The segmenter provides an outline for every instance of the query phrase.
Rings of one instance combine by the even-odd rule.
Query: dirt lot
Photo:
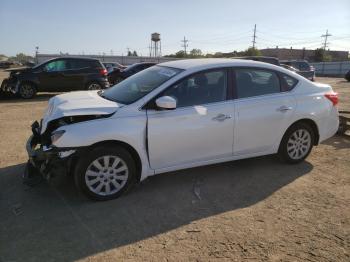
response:
[[[63,186],[55,189],[43,183],[31,189],[21,184],[21,176],[27,159],[24,146],[30,131],[29,125],[35,120],[40,118],[46,106],[49,95],[40,93],[36,99],[28,101],[10,99],[0,102],[0,261],[132,261],[206,261],[210,260],[243,261],[350,261],[350,137],[333,137],[316,148],[304,163],[292,166],[279,163],[274,156],[263,157],[191,169],[152,177],[120,199],[107,202],[90,202],[76,192],[71,180],[67,180]],[[341,95],[341,108],[350,110],[350,84],[341,79],[319,78],[320,82],[331,83]]]

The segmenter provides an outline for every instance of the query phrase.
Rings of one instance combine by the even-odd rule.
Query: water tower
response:
[[[152,33],[151,35],[151,39],[150,56],[153,57],[157,57],[161,56],[161,43],[160,34],[158,33]]]

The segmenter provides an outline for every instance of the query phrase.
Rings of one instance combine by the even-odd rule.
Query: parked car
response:
[[[280,65],[279,59],[274,57],[260,56],[246,56],[244,57],[238,57],[235,59],[243,59],[257,61],[268,63],[276,65]],[[233,58],[235,58],[234,56]]]
[[[299,73],[297,72],[299,72],[299,70],[291,66],[284,64],[280,64],[280,66],[293,72]]]
[[[348,81],[350,82],[350,69],[346,74],[344,78]]]
[[[108,72],[109,73],[115,70],[119,70],[127,68],[126,67],[126,66],[119,64],[121,63],[113,62],[103,62],[102,64],[104,65]]]
[[[13,64],[13,62],[7,61],[0,61],[0,69],[5,69],[10,68]]]
[[[156,65],[156,63],[154,62],[142,62],[140,63],[136,63],[127,67],[127,68],[120,70],[115,70],[113,71],[108,73],[108,79],[111,85],[114,85],[135,74],[139,72],[152,66]]]
[[[305,60],[282,60],[281,63],[284,64],[291,66],[299,70],[298,73],[299,74],[312,81],[314,81],[315,77],[315,69],[314,67],[309,65],[309,63]]]
[[[82,58],[75,58],[67,57],[65,58],[56,58],[45,62],[32,68],[26,67],[5,70],[11,73],[10,74],[9,78],[5,79],[1,86],[1,91],[14,93],[25,99],[32,98],[38,91],[53,92],[57,92],[77,90],[86,90],[103,89],[109,87],[109,83],[107,79],[107,71],[98,59]]]
[[[136,183],[152,175],[181,169],[270,154],[277,154],[288,163],[294,164],[303,161],[309,154],[314,146],[335,134],[339,124],[337,107],[338,97],[333,91],[330,85],[309,82],[301,76],[281,67],[253,61],[230,59],[195,59],[167,62],[154,66],[130,77],[109,89],[98,91],[76,92],[59,95],[50,99],[47,110],[40,124],[36,121],[32,126],[33,135],[27,141],[27,149],[30,160],[27,165],[25,177],[28,181],[39,172],[46,178],[53,179],[67,172],[74,175],[76,186],[92,199],[103,200],[116,198]]]

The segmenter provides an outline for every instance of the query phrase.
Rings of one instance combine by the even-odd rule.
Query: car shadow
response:
[[[64,261],[72,261],[156,236],[177,228],[194,223],[198,220],[226,212],[233,211],[256,204],[270,196],[275,192],[310,172],[314,168],[308,161],[297,165],[289,165],[278,162],[273,156],[268,156],[189,169],[151,177],[139,185],[127,194],[113,201],[101,202],[96,202],[88,200],[77,192],[71,179],[66,179],[63,185],[59,187],[51,187],[45,182],[31,188],[23,185],[20,177],[24,169],[24,164],[7,167],[0,169],[0,202],[1,208],[0,219],[2,228],[0,236],[0,261],[47,261],[55,258]]]
[[[18,97],[18,96],[6,94],[2,94],[0,98],[0,103],[15,103],[32,102],[45,101],[56,95],[61,94],[59,93],[38,93],[36,96],[30,99],[23,99]]]

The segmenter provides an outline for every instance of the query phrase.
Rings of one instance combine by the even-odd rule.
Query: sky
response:
[[[157,31],[161,36],[162,54],[166,55],[183,49],[181,41],[185,37],[189,40],[187,49],[199,48],[204,53],[226,52],[244,50],[251,46],[254,24],[257,24],[256,39],[256,47],[261,49],[266,47],[295,48],[319,48],[324,40],[321,35],[326,33],[327,28],[331,35],[329,39],[329,49],[334,50],[343,50],[350,51],[350,0],[213,0],[99,0],[0,0],[0,54],[11,55],[22,52],[32,56],[35,52],[35,47],[39,46],[39,53],[100,54],[126,55],[128,49],[137,51],[139,55],[149,55],[150,34]]]

